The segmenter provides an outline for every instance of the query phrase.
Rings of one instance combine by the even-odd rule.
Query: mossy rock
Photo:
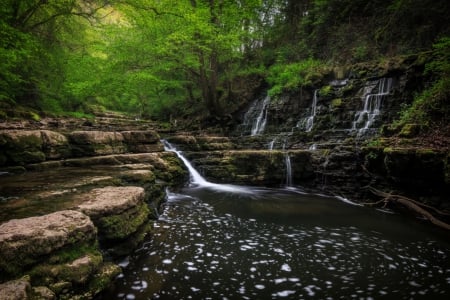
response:
[[[102,265],[98,271],[89,282],[88,287],[89,293],[87,298],[91,298],[90,296],[94,296],[101,292],[101,291],[106,289],[121,272],[121,268],[117,265],[109,262]]]
[[[118,241],[119,240],[111,241],[103,241],[101,246],[105,254],[113,259],[121,258],[130,254],[134,251],[138,245],[142,243],[145,238],[151,231],[153,222],[147,221],[139,227],[137,231],[136,231],[125,239]]]
[[[148,219],[149,213],[149,209],[145,203],[142,203],[141,205],[131,208],[124,212],[116,215],[107,216],[94,221],[99,230],[99,238],[109,240],[119,240],[124,239],[128,237],[137,231],[141,225],[145,223]]]
[[[72,248],[69,252],[77,252],[77,257],[73,259],[64,258],[65,252],[59,254],[62,255],[55,260],[51,259],[47,260],[33,268],[29,273],[31,277],[31,281],[34,286],[50,286],[62,282],[67,282],[74,285],[86,284],[91,276],[98,270],[103,262],[102,254],[96,249],[91,247],[81,247],[79,248]],[[56,293],[60,293],[60,290],[52,290]],[[53,257],[57,257],[56,253]]]

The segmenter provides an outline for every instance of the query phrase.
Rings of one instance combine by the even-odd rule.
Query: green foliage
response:
[[[351,63],[430,48],[436,37],[450,34],[448,27],[449,0],[397,0],[388,2],[380,0],[281,0],[211,1],[131,0],[117,1],[95,0],[49,0],[45,1],[25,0],[5,0],[0,3],[0,104],[4,116],[9,114],[7,107],[25,106],[59,115],[69,112],[78,116],[95,113],[91,106],[102,106],[107,109],[123,111],[141,117],[147,117],[167,121],[174,116],[187,118],[191,114],[223,116],[239,105],[239,94],[252,94],[241,87],[254,88],[242,82],[251,76],[267,77],[272,95],[314,84],[322,75],[325,64]],[[448,50],[449,39],[443,39],[434,46],[436,58],[426,69],[434,77],[449,76]],[[445,83],[440,87],[429,96],[433,98],[441,97]]]
[[[303,86],[307,86],[312,84],[315,77],[320,76],[325,68],[325,65],[320,61],[311,58],[295,63],[279,63],[275,64],[269,68],[267,80],[271,85],[272,87],[269,91],[269,95],[274,96],[286,90],[295,90]]]
[[[426,127],[432,127],[440,124],[432,124],[432,122],[446,122],[450,117],[450,109],[448,103],[450,96],[450,38],[446,37],[439,40],[433,47],[433,61],[427,64],[424,72],[437,79],[430,86],[415,97],[413,102],[410,106],[406,106],[401,110],[399,119],[392,125],[397,128],[401,128],[407,124],[419,124]]]

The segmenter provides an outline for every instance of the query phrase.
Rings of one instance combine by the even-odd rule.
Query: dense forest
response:
[[[166,121],[175,116],[179,118],[213,118],[219,121],[251,99],[257,89],[266,88],[272,96],[310,84],[316,76],[321,76],[333,67],[371,61],[380,61],[397,56],[425,53],[428,61],[425,70],[430,79],[426,89],[417,96],[413,105],[404,109],[401,118],[426,118],[423,112],[437,113],[448,98],[450,86],[450,2],[446,0],[394,0],[388,1],[332,0],[75,0],[4,0],[0,4],[0,119],[23,117],[38,119],[43,116],[87,116],[106,110],[121,111],[136,117]]]

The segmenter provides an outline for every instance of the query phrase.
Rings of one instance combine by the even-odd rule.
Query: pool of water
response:
[[[268,189],[246,188],[241,192],[204,188],[186,188],[179,194],[170,193],[163,213],[154,224],[154,231],[135,253],[122,262],[123,272],[117,279],[113,287],[102,294],[98,299],[450,299],[450,245],[444,234],[435,229],[398,215],[352,204],[337,198],[307,194],[295,189]]]

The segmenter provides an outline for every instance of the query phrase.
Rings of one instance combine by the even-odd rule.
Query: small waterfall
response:
[[[246,113],[244,117],[244,122],[242,125],[247,133],[249,127],[251,128],[250,131],[251,136],[259,135],[263,132],[267,123],[268,107],[271,100],[269,94],[263,99],[261,99],[254,102]]]
[[[268,150],[273,150],[275,142],[276,142],[276,138],[273,139],[273,140],[269,142],[268,146]]]
[[[314,143],[307,149],[312,150],[314,150],[312,151],[317,150],[317,145],[318,144]]]
[[[372,81],[367,83],[362,92],[363,110],[355,112],[355,120],[352,126],[352,130],[358,131],[358,135],[363,134],[366,130],[370,128],[376,119],[377,116],[380,115],[381,110],[382,102],[385,96],[389,95],[392,88],[392,78],[383,78],[377,81]],[[372,92],[377,89],[376,93]]]
[[[301,119],[297,124],[296,126],[297,128],[302,127],[306,128],[305,129],[305,132],[310,132],[312,129],[314,125],[314,118],[316,114],[317,103],[318,99],[318,90],[317,88],[314,92],[310,115],[306,118]]]
[[[191,164],[180,152],[167,141],[166,140],[162,140],[162,142],[164,146],[165,151],[168,151],[176,153],[177,155],[183,162],[188,169],[190,176],[190,183],[195,185],[204,186],[209,184],[209,182],[200,175],[200,174]]]
[[[288,152],[286,152],[285,155],[286,174],[286,185],[287,187],[291,187],[292,185],[292,170],[290,157]]]
[[[227,184],[220,184],[212,183],[208,181],[202,176],[200,174],[192,165],[183,155],[183,154],[167,141],[165,140],[161,140],[164,146],[165,151],[175,152],[182,161],[188,169],[190,176],[190,184],[198,187],[209,188],[218,191],[228,192],[235,193],[240,193],[251,194],[255,192],[245,187],[238,186]]]
[[[314,118],[316,114],[317,100],[317,96],[318,92],[317,88],[314,92],[313,100],[311,108],[311,115],[307,118],[306,122],[306,126],[305,130],[306,132],[310,132],[312,130],[314,123]]]

